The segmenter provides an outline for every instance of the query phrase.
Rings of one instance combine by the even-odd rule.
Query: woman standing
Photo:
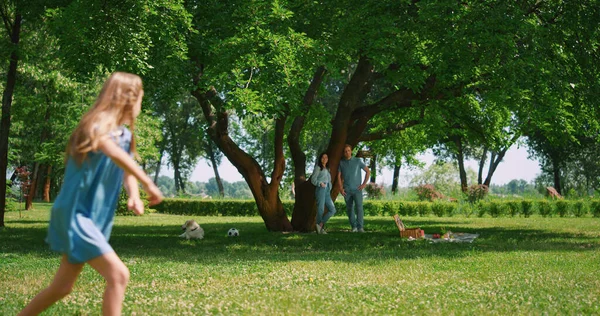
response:
[[[331,180],[331,175],[328,166],[328,157],[326,153],[322,153],[319,158],[311,177],[311,183],[316,186],[315,196],[317,205],[316,230],[318,234],[327,234],[324,228],[324,224],[328,221],[330,217],[334,215],[336,211],[334,204],[331,198],[330,193],[332,187]],[[324,207],[327,206],[328,210],[327,214],[324,215]]]

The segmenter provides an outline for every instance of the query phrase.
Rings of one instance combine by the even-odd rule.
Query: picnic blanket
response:
[[[439,238],[434,239],[432,234],[424,234],[424,238],[434,243],[443,242],[449,242],[468,243],[472,243],[479,235],[479,234],[455,232],[448,231],[448,232]]]

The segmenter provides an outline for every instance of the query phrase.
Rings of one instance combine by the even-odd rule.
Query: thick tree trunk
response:
[[[369,167],[371,171],[370,182],[371,183],[375,184],[376,183],[376,179],[377,171],[376,173],[377,167],[376,163],[377,155],[372,155],[371,160],[370,158],[370,163]]]
[[[8,146],[11,118],[11,109],[17,74],[18,54],[18,46],[20,38],[20,34],[22,18],[21,14],[17,12],[15,15],[15,19],[9,34],[11,39],[12,49],[10,56],[9,68],[7,74],[7,79],[2,100],[2,110],[0,122],[0,227],[5,227],[4,220],[6,200],[6,172],[8,164]]]
[[[161,145],[158,162],[157,163],[156,171],[154,177],[154,182],[155,184],[158,183],[158,179],[160,172],[162,164],[163,154],[164,156],[165,146],[163,145]]]
[[[493,154],[490,160],[490,166],[485,180],[483,184],[489,187],[490,186],[492,177],[496,170],[499,164],[503,159],[508,149],[508,147],[501,151],[497,154]]]
[[[180,173],[178,178],[179,180],[181,193],[184,194],[186,193],[185,184],[185,182],[181,176],[181,175]]]
[[[484,147],[483,152],[481,158],[479,162],[478,169],[478,184],[482,184],[483,182],[483,170],[485,163],[487,159],[487,147]]]
[[[34,168],[33,172],[31,176],[30,184],[27,197],[26,196],[25,210],[31,210],[33,205],[33,199],[35,195],[38,180],[39,164],[37,161],[35,164],[34,162]]]
[[[291,223],[295,231],[306,232],[314,231],[316,222],[316,208],[315,191],[316,187],[309,181],[305,181],[296,187],[296,197],[295,201],[294,212]]]
[[[292,158],[294,173],[293,192],[295,201],[293,210],[291,224],[296,231],[308,232],[314,230],[316,215],[316,206],[314,192],[314,187],[306,178],[306,156],[300,145],[300,137],[304,124],[306,116],[317,95],[318,90],[321,85],[326,73],[326,69],[320,65],[317,69],[303,99],[300,115],[296,116],[293,121],[287,138],[288,144]]]
[[[464,154],[463,150],[462,141],[460,137],[456,137],[455,142],[455,143],[457,147],[457,159],[459,170],[461,189],[462,192],[467,192],[468,186],[466,172],[464,162]]]
[[[48,165],[47,170],[45,177],[45,181],[43,193],[43,201],[48,202],[50,202],[50,195],[51,179],[52,165]]]
[[[181,170],[180,165],[178,160],[174,161],[173,162],[174,175],[175,189],[177,193],[185,194],[185,188],[183,180],[181,176]]]
[[[493,152],[490,158],[490,163],[488,171],[486,178],[483,182],[483,184],[489,187],[491,183],[491,180],[498,166],[503,159],[506,153],[511,146],[521,137],[521,133],[515,133],[505,147],[497,153]]]
[[[373,74],[373,66],[366,56],[361,56],[357,65],[356,69],[341,95],[336,114],[332,123],[332,134],[327,151],[329,158],[329,164],[333,183],[332,196],[336,197],[340,191],[337,182],[337,172],[340,161],[342,157],[344,147],[347,143],[353,147],[359,142],[359,137],[363,132],[366,125],[356,126],[351,126],[351,120],[354,110],[363,104],[366,96],[371,89],[371,78]]]
[[[46,165],[44,164],[40,164],[36,179],[36,187],[35,194],[33,199],[36,200],[42,200],[43,192],[43,186],[45,179]]]
[[[559,164],[557,159],[552,159],[552,168],[554,184],[554,187],[559,194],[563,196],[561,185],[560,173],[560,169]]]
[[[401,166],[402,165],[398,164],[394,166],[393,177],[392,190],[392,194],[395,195],[397,194],[398,189],[399,175]]]
[[[237,169],[244,178],[252,193],[263,221],[268,231],[291,231],[292,227],[279,197],[278,192],[285,167],[285,158],[283,154],[283,133],[286,116],[276,119],[275,136],[275,161],[269,184],[264,173],[256,160],[237,146],[229,136],[228,126],[229,122],[229,115],[223,108],[223,103],[214,87],[205,92],[199,89],[193,90],[192,94],[199,102],[208,126],[207,133],[221,151]],[[202,72],[193,80],[198,85]],[[200,72],[204,66],[199,65]]]

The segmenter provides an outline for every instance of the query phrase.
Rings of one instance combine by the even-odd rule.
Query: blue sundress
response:
[[[115,211],[123,180],[123,170],[101,151],[87,153],[87,159],[79,166],[70,156],[67,162],[63,185],[52,207],[46,241],[52,250],[66,254],[70,263],[83,263],[101,255],[114,251],[108,242],[112,229]],[[118,143],[121,148],[129,152],[132,134],[127,128],[121,127],[116,131],[111,133],[111,137]]]

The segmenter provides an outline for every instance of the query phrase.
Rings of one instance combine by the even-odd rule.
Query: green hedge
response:
[[[455,215],[470,216],[512,217],[517,216],[528,217],[535,214],[545,217],[559,216],[564,217],[584,217],[590,215],[600,218],[600,200],[499,200],[483,201],[473,204],[462,202],[424,202],[402,201],[375,201],[367,200],[363,203],[366,216],[392,216],[396,214],[403,216],[426,216],[433,215],[441,217],[447,217]],[[256,204],[253,200],[205,200],[172,198],[166,199],[160,204],[153,207],[158,212],[168,214],[206,216],[255,216],[259,214]],[[346,216],[346,207],[343,200],[334,202],[336,209],[336,216]],[[292,215],[294,200],[284,200],[283,206],[288,216]]]

